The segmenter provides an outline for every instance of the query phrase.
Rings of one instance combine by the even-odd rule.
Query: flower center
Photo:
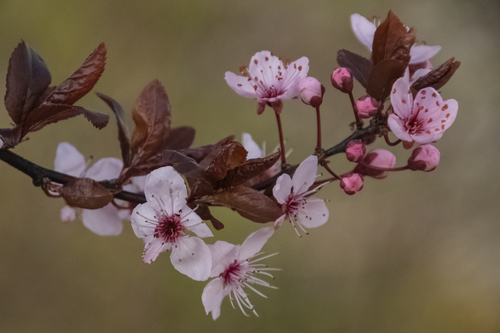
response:
[[[160,238],[167,242],[173,243],[180,237],[185,236],[185,229],[182,225],[180,217],[178,214],[175,214],[171,216],[164,216],[159,222],[155,230],[154,234],[154,238]]]
[[[234,286],[234,285],[239,283],[244,277],[246,273],[242,267],[241,263],[239,262],[235,259],[233,263],[231,263],[227,269],[222,273],[220,275],[224,280],[224,284],[226,285],[230,285]]]
[[[274,98],[284,93],[283,92],[281,89],[277,89],[274,85],[271,85],[269,88],[265,89],[264,93],[262,94],[262,98]]]
[[[405,127],[409,134],[413,135],[422,133],[423,131],[422,120],[418,120],[416,117],[412,118],[411,118],[406,122]]]

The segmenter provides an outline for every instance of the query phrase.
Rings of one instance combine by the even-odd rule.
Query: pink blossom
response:
[[[365,176],[369,176],[378,179],[382,179],[387,177],[387,171],[377,170],[377,168],[393,168],[396,163],[396,157],[389,151],[382,149],[375,149],[364,156],[364,158],[355,166],[354,172]],[[375,168],[370,168],[370,166],[373,167]]]
[[[186,205],[187,189],[183,179],[171,166],[160,168],[152,172],[147,176],[145,186],[145,194],[147,202],[134,208],[131,218],[133,229],[137,237],[144,238],[146,244],[143,255],[143,262],[152,263],[162,251],[171,251],[170,259],[174,267],[181,273],[186,275],[195,280],[203,281],[209,277],[212,262],[209,248],[200,238],[188,236],[187,232],[192,232],[202,238],[214,236],[208,227],[194,211]]]
[[[82,154],[74,147],[68,143],[60,143],[57,149],[55,163],[55,171],[61,172],[76,177],[87,177],[99,181],[117,178],[121,171],[123,164],[121,160],[114,158],[104,158],[98,161],[87,170],[85,160]],[[87,228],[98,235],[107,236],[112,236],[119,235],[122,231],[123,227],[121,214],[119,209],[111,204],[109,204],[102,208],[93,210],[82,209],[82,222]],[[74,220],[76,213],[72,207],[64,206],[61,212],[61,217],[62,221]]]
[[[299,165],[292,178],[287,174],[283,174],[277,179],[276,184],[273,189],[273,194],[278,203],[282,205],[282,210],[284,214],[275,222],[275,227],[278,228],[286,218],[291,222],[298,235],[297,226],[304,232],[307,233],[304,228],[312,228],[321,226],[329,219],[329,212],[323,200],[309,196],[318,191],[319,187],[311,190],[310,189],[314,182],[317,174],[318,164],[317,156],[309,156]]]
[[[203,291],[202,300],[207,315],[211,312],[214,321],[220,316],[222,300],[228,295],[234,309],[233,299],[245,316],[248,316],[244,308],[250,310],[257,316],[258,316],[245,291],[246,287],[263,297],[268,298],[263,294],[252,286],[257,285],[278,289],[267,282],[257,277],[258,274],[274,277],[267,271],[275,271],[280,269],[269,268],[265,265],[258,262],[276,254],[258,257],[264,253],[260,251],[269,238],[272,236],[274,231],[272,227],[265,227],[249,235],[242,245],[234,245],[221,240],[212,245],[208,245],[212,255],[212,267],[210,277],[216,277],[206,285]]]
[[[241,68],[241,77],[229,71],[225,73],[225,79],[229,86],[237,93],[245,97],[256,98],[259,104],[258,111],[258,115],[264,111],[266,104],[272,106],[277,113],[281,112],[283,99],[291,99],[295,97],[299,94],[299,84],[301,79],[306,77],[309,69],[307,57],[303,57],[289,64],[284,63],[277,57],[273,55],[268,51],[262,51],[255,54],[251,59],[249,66]]]
[[[361,118],[369,118],[373,116],[377,113],[380,103],[373,98],[368,95],[364,95],[357,100],[357,103],[358,113]]]
[[[394,112],[388,119],[388,124],[393,133],[401,140],[409,142],[415,141],[422,144],[430,143],[441,138],[445,130],[451,126],[457,116],[458,106],[458,102],[453,99],[444,101],[438,92],[433,88],[425,88],[419,91],[414,100],[410,87],[409,74],[407,69],[404,77],[397,80],[393,86],[390,97]]]
[[[362,159],[366,153],[366,147],[362,141],[360,140],[352,140],[347,144],[346,151],[346,156],[349,161],[354,162],[358,162],[358,160]]]
[[[321,105],[323,96],[325,90],[323,86],[316,78],[312,77],[308,77],[301,80],[299,86],[301,99],[306,105],[310,105],[314,107],[318,107]]]
[[[371,22],[364,17],[356,13],[351,15],[351,25],[354,32],[357,38],[366,46],[372,51],[373,44],[375,32],[380,22]],[[418,64],[425,62],[431,58],[435,55],[441,50],[441,46],[435,46],[421,45],[417,46],[413,45],[410,51],[411,58],[410,65]]]
[[[412,154],[408,161],[408,165],[410,169],[415,171],[420,170],[426,172],[433,171],[439,163],[440,159],[440,153],[438,149],[433,146],[429,144],[425,144],[420,146],[413,150]]]
[[[354,195],[355,194],[363,189],[363,176],[357,173],[355,173],[348,177],[343,177],[341,181],[340,182],[340,187],[344,190],[346,194],[350,195]]]
[[[352,76],[348,69],[343,67],[339,67],[334,70],[331,76],[331,81],[333,86],[337,89],[344,93],[348,93],[352,91],[353,87],[353,83]]]

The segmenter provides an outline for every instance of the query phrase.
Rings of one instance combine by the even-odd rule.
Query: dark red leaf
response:
[[[221,180],[227,175],[228,170],[236,168],[245,162],[248,152],[244,148],[241,143],[234,141],[220,148],[207,155],[200,163],[200,166],[206,169],[205,177],[214,183]]]
[[[130,138],[123,110],[119,103],[115,100],[110,97],[100,93],[96,93],[99,98],[100,98],[110,107],[114,114],[117,122],[118,132],[118,137],[120,144],[121,151],[123,163],[125,168],[130,166]]]
[[[367,87],[368,78],[372,67],[372,64],[370,60],[363,57],[347,50],[344,49],[337,52],[337,61],[340,66],[348,68],[353,76],[354,76],[363,87]]]
[[[439,67],[433,70],[424,76],[415,81],[412,86],[412,89],[415,89],[417,92],[422,89],[427,87],[431,87],[437,90],[446,84],[453,75],[460,65],[460,61],[454,61],[455,58],[451,58],[446,62]]]
[[[59,194],[62,196],[69,206],[74,207],[78,207],[86,209],[96,209],[101,208],[110,203],[113,198],[113,194],[97,182],[89,178],[76,178],[71,180],[59,190]]]
[[[7,77],[7,88],[5,98],[5,105],[8,112],[14,123],[18,124],[24,120],[31,110],[35,108],[39,98],[44,92],[51,82],[51,76],[43,59],[30,47],[22,40],[14,50],[9,61]]]
[[[213,226],[216,230],[220,230],[224,228],[224,224],[214,217],[213,216],[210,211],[208,206],[206,204],[202,203],[197,203],[199,204],[193,205],[192,205],[191,209],[192,208],[196,207],[196,214],[203,220],[210,220]]]
[[[228,144],[234,140],[234,135],[232,135],[225,138],[214,144],[210,145],[203,146],[191,149],[185,149],[179,150],[180,152],[189,157],[193,158],[196,162],[200,162],[209,154],[213,151],[223,146]]]
[[[145,161],[152,156],[160,153],[169,135],[170,127],[170,117],[171,117],[169,100],[166,92],[164,88],[158,80],[154,80],[145,87],[137,100],[132,112],[132,116],[135,123],[135,129],[132,135],[131,144],[131,148],[132,158],[131,165],[138,165]]]
[[[162,150],[178,150],[185,149],[189,148],[192,144],[194,140],[195,136],[195,129],[191,127],[185,126],[181,126],[183,127],[172,128],[166,141],[163,146]]]
[[[390,94],[392,86],[397,79],[403,76],[406,68],[406,65],[401,62],[397,60],[391,59],[384,59],[374,66],[371,72],[368,80],[368,84],[366,90],[369,95],[379,101],[384,101]]]
[[[90,92],[102,74],[104,70],[106,59],[106,49],[104,43],[101,43],[87,58],[79,69],[73,73],[70,77],[60,84],[46,99],[42,104],[66,104],[71,105]]]
[[[227,207],[235,210],[242,216],[254,222],[263,223],[274,221],[284,214],[278,205],[270,198],[260,192],[248,187],[240,186],[202,198],[202,200],[209,204]]]

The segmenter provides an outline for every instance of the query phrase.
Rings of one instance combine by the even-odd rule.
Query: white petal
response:
[[[183,217],[181,222],[183,226],[185,226],[189,231],[194,232],[197,236],[202,238],[209,237],[213,237],[213,234],[210,229],[196,213],[186,205],[182,210],[181,216]]]
[[[103,158],[98,161],[93,165],[89,168],[85,174],[86,177],[93,179],[97,181],[106,180],[117,178],[120,174],[121,170],[123,166],[123,162],[116,158]]]
[[[273,188],[273,194],[278,203],[283,204],[285,203],[291,193],[292,185],[292,181],[291,177],[287,174],[283,174],[278,178],[274,187]]]
[[[396,137],[401,140],[410,142],[414,140],[412,138],[409,134],[405,129],[404,125],[405,121],[401,120],[397,115],[393,114],[391,114],[388,119],[388,123],[389,127]]]
[[[242,136],[242,143],[243,147],[248,151],[247,159],[261,158],[263,157],[263,153],[260,148],[257,144],[252,138],[252,136],[248,133],[243,133]]]
[[[398,79],[394,84],[391,91],[390,98],[394,111],[401,119],[406,120],[410,115],[412,110],[413,102],[413,98],[410,90],[410,86],[408,82],[405,77]]]
[[[309,60],[307,57],[303,57],[289,64],[287,69],[284,74],[283,81],[283,88],[285,91],[281,98],[282,99],[292,99],[300,94],[300,80],[306,78],[308,73],[309,67]]]
[[[56,154],[55,163],[55,171],[67,174],[76,177],[80,177],[84,174],[86,166],[84,157],[75,147],[68,143],[63,142],[58,145]]]
[[[329,212],[324,201],[318,198],[314,197],[309,197],[303,209],[299,209],[297,215],[298,220],[300,224],[307,228],[313,228],[318,227],[326,223],[329,217]]]
[[[302,193],[307,192],[316,179],[318,167],[318,160],[317,156],[311,155],[302,162],[297,169],[294,174],[292,178],[292,182],[294,190],[294,194],[298,195]]]
[[[132,184],[138,189],[133,192],[144,192],[145,184],[145,183],[147,176],[145,175],[146,176],[142,176],[132,177]]]
[[[420,45],[418,46],[413,46],[410,51],[411,58],[409,64],[415,64],[419,63],[424,62],[431,58],[435,55],[441,50],[441,46],[434,46]]]
[[[237,259],[238,254],[240,246],[236,246],[232,244],[228,243],[224,241],[218,241],[214,244],[208,245],[211,252],[212,258],[212,264],[211,273],[210,277],[216,277],[220,275],[227,267]]]
[[[177,213],[186,205],[187,191],[186,186],[182,177],[171,167],[167,166],[155,170],[147,176],[145,187],[145,192],[146,200],[154,206],[158,206],[157,208],[163,209],[169,216]]]
[[[432,71],[432,69],[426,68],[422,68],[415,71],[412,77],[412,83],[419,79],[419,78],[424,76],[430,72]]]
[[[371,22],[368,19],[356,13],[351,15],[351,25],[354,32],[356,36],[364,45],[368,47],[371,52],[372,49],[376,28],[375,24]]]
[[[225,73],[225,79],[228,85],[237,93],[242,96],[250,98],[257,98],[257,94],[253,86],[253,82],[248,80],[249,77],[239,76],[229,71]]]
[[[181,273],[186,275],[194,280],[201,281],[207,280],[210,276],[212,264],[212,259],[210,250],[206,244],[200,238],[194,237],[181,237],[172,248],[172,253],[170,257],[172,263],[175,269],[176,269]]]
[[[61,210],[61,221],[65,222],[69,221],[73,221],[75,219],[76,215],[75,209],[68,206],[64,206]]]
[[[150,204],[149,202],[145,202],[147,203],[137,205],[134,209],[130,217],[133,230],[135,234],[138,238],[144,238],[153,234],[158,223],[157,222],[159,219],[159,213],[155,210],[155,206]]]
[[[238,260],[243,260],[248,259],[252,257],[259,252],[268,240],[274,233],[274,227],[266,227],[262,228],[251,234],[250,234],[241,246],[238,257]]]
[[[220,315],[222,299],[229,294],[229,289],[224,287],[224,283],[222,278],[216,278],[209,282],[204,289],[202,295],[202,302],[204,306],[207,316],[211,311],[212,313],[213,320],[216,320]]]
[[[149,237],[146,241],[145,247],[143,253],[142,259],[144,263],[149,264],[156,260],[160,253],[166,251],[166,250],[171,248],[171,244],[169,243],[163,243],[162,240],[153,237]]]
[[[115,236],[121,233],[123,228],[123,224],[121,219],[118,214],[118,209],[111,204],[109,204],[102,208],[93,210],[83,209],[82,212],[82,220],[84,225],[93,232],[100,235],[105,236]]]

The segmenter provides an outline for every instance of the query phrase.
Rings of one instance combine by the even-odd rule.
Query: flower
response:
[[[297,226],[307,234],[304,228],[312,228],[321,226],[329,219],[329,212],[323,200],[315,197],[310,197],[310,195],[318,191],[320,186],[312,190],[309,190],[315,180],[318,167],[317,165],[318,161],[317,156],[309,156],[299,165],[292,178],[287,174],[281,175],[277,180],[273,190],[273,194],[276,199],[282,206],[283,215],[275,221],[275,227],[278,228],[286,218],[290,220],[298,235]]]
[[[440,159],[440,153],[438,149],[433,146],[429,144],[425,144],[420,146],[413,150],[412,154],[408,161],[408,165],[411,170],[415,171],[420,170],[426,172],[433,171],[439,163]]]
[[[355,194],[363,189],[363,176],[357,173],[355,173],[350,176],[346,177],[343,177],[340,182],[340,187],[344,190],[346,194],[350,195],[354,195]]]
[[[354,32],[357,38],[366,46],[367,46],[371,52],[374,39],[375,32],[379,24],[373,23],[364,17],[356,13],[351,15],[351,25]],[[422,45],[416,46],[412,46],[410,51],[411,59],[409,63],[411,65],[417,64],[425,62],[431,58],[435,55],[441,50],[441,46],[432,46]]]
[[[98,161],[87,170],[84,157],[75,147],[68,143],[63,142],[58,145],[55,161],[55,171],[67,174],[76,177],[86,177],[99,181],[117,178],[121,171],[123,164],[121,160],[114,158],[104,158]],[[82,209],[82,221],[85,227],[98,235],[107,236],[113,236],[118,235],[122,232],[123,226],[122,222],[123,213],[111,203],[102,208],[93,210],[86,209]],[[64,221],[74,220],[76,215],[74,208],[66,206],[61,209],[61,220]]]
[[[299,93],[299,83],[301,79],[306,77],[309,69],[307,57],[303,57],[289,64],[285,64],[277,57],[273,55],[268,51],[262,51],[256,53],[251,59],[249,67],[242,66],[240,70],[243,76],[239,76],[229,71],[225,73],[225,79],[229,86],[237,93],[245,97],[256,98],[259,104],[258,109],[258,115],[264,111],[266,104],[272,106],[276,113],[280,113],[282,108],[282,100],[295,98]]]
[[[385,169],[394,167],[396,163],[396,157],[389,151],[382,149],[375,149],[364,156],[362,160],[357,164],[353,171],[353,172],[358,173],[365,176],[370,176],[377,179],[381,179],[386,178],[388,174],[387,171],[381,170],[376,169],[378,168]]]
[[[349,70],[348,69],[343,67],[339,67],[334,70],[331,76],[331,81],[333,86],[337,89],[344,93],[348,93],[352,91],[353,87],[353,83],[352,76]]]
[[[399,139],[409,142],[415,141],[422,144],[430,143],[441,138],[445,130],[451,126],[457,116],[458,108],[458,102],[453,99],[444,101],[438,92],[433,88],[428,87],[423,89],[418,92],[414,101],[410,86],[409,74],[407,69],[404,76],[396,81],[393,86],[390,97],[394,112],[393,114],[389,115],[388,124],[391,130]]]
[[[233,298],[245,316],[248,316],[244,308],[250,309],[257,317],[258,315],[244,290],[247,288],[253,291],[262,297],[267,298],[265,295],[255,289],[252,285],[257,285],[278,289],[256,276],[259,274],[274,277],[267,271],[275,271],[280,269],[269,268],[265,265],[257,262],[275,255],[278,253],[260,257],[263,253],[258,253],[267,241],[273,234],[274,231],[272,227],[265,227],[249,235],[242,245],[235,245],[222,241],[218,241],[214,244],[209,246],[212,256],[212,267],[210,277],[217,277],[209,282],[203,290],[202,300],[207,316],[211,311],[213,320],[216,320],[220,315],[222,301],[228,294],[234,309]]]
[[[359,98],[358,97],[357,103],[358,113],[361,118],[369,118],[377,113],[377,111],[381,103],[375,100],[375,99],[368,95],[365,95]]]
[[[133,229],[137,237],[144,238],[146,244],[143,255],[143,262],[152,263],[162,251],[171,251],[170,259],[175,269],[195,280],[202,281],[209,277],[212,261],[209,248],[200,238],[187,235],[188,230],[201,238],[214,236],[208,227],[194,211],[186,205],[187,189],[183,179],[171,166],[156,169],[147,176],[145,186],[145,195],[147,202],[134,207],[131,218]]]
[[[321,83],[317,79],[313,77],[306,77],[308,78],[301,79],[299,84],[300,94],[302,100],[306,105],[310,105],[314,107],[318,107],[321,105],[323,96],[325,89]]]
[[[346,156],[349,161],[354,162],[358,162],[358,160],[362,159],[366,153],[366,147],[362,140],[352,140],[347,144],[346,149]]]

